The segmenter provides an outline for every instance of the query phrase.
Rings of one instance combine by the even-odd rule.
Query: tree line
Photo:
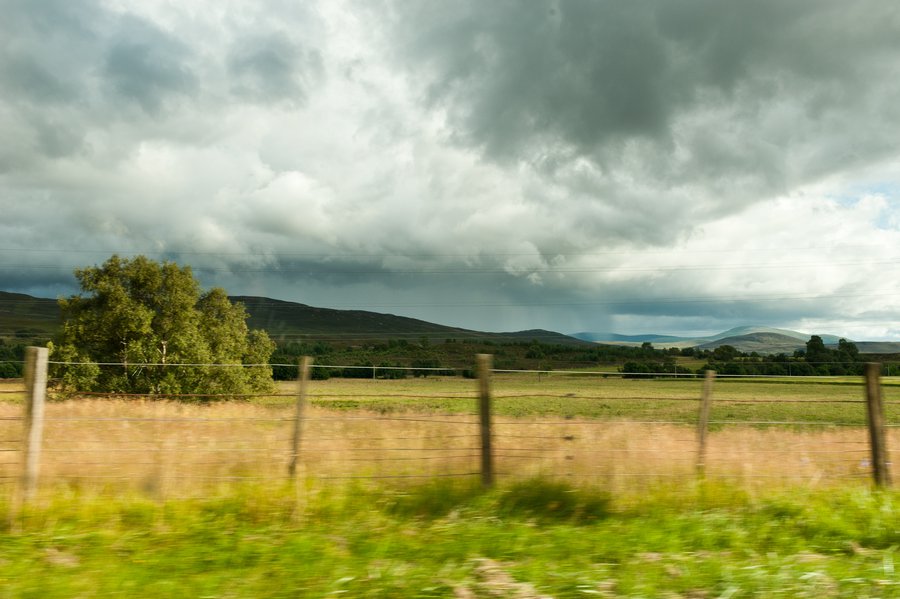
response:
[[[443,375],[474,376],[474,356],[480,352],[494,355],[494,367],[498,369],[521,370],[554,370],[595,368],[599,365],[624,364],[630,360],[672,360],[667,351],[637,347],[589,344],[548,344],[536,339],[516,341],[499,341],[484,339],[443,339],[438,342],[430,340],[426,335],[415,339],[403,339],[357,343],[313,341],[292,341],[279,343],[272,357],[275,380],[293,380],[297,375],[297,363],[300,356],[311,355],[316,363],[327,366],[313,368],[311,375],[319,379],[334,377],[357,378],[398,378]],[[344,365],[354,367],[348,368],[327,365]]]
[[[762,356],[755,352],[747,353],[741,352],[728,345],[719,346],[707,356],[708,361],[701,370],[711,369],[726,375],[816,376],[838,376],[863,375],[866,361],[861,358],[857,345],[843,338],[839,340],[837,347],[828,348],[820,336],[814,334],[805,345],[805,349],[797,349],[791,356],[784,353]]]
[[[805,349],[798,349],[791,354],[783,353],[762,355],[757,352],[743,352],[730,345],[722,345],[714,349],[685,348],[668,350],[670,355],[702,359],[707,362],[695,370],[674,366],[674,360],[629,362],[620,369],[627,377],[657,373],[669,373],[702,375],[707,369],[726,375],[767,376],[838,376],[863,375],[865,361],[861,356],[855,343],[841,338],[835,348],[828,348],[820,336],[814,334],[805,345]]]

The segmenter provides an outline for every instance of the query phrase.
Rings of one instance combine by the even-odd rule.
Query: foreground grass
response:
[[[298,513],[292,488],[239,487],[213,499],[156,503],[139,497],[110,499],[104,496],[58,492],[20,515],[17,530],[0,532],[0,597],[200,596],[211,597],[319,597],[342,594],[351,597],[775,597],[900,597],[900,577],[895,571],[895,553],[900,542],[900,493],[876,493],[864,488],[776,491],[753,497],[735,489],[717,486],[657,488],[640,496],[609,496],[601,491],[572,489],[557,483],[534,480],[488,493],[448,484],[402,489],[369,488],[307,489]]]

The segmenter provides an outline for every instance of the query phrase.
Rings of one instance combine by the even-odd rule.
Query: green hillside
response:
[[[280,343],[311,340],[351,344],[401,339],[418,340],[425,338],[431,341],[460,340],[494,341],[539,341],[543,343],[586,346],[590,344],[559,333],[539,329],[509,333],[489,333],[441,325],[412,318],[360,310],[342,310],[314,307],[302,304],[254,296],[232,296],[232,301],[243,303],[250,316],[248,323],[251,328],[266,330],[275,341]]]
[[[857,342],[857,345],[861,353],[868,354],[900,354],[900,342],[892,342],[885,341],[881,342]]]
[[[803,347],[812,334],[785,329],[755,325],[736,327],[710,336],[689,337],[655,334],[631,335],[623,335],[612,333],[586,332],[576,333],[571,336],[584,340],[607,344],[638,346],[648,341],[658,348],[683,348],[698,347],[709,350],[722,345],[731,345],[743,351],[757,351],[761,353],[772,353],[789,352]],[[827,345],[837,345],[840,336],[818,333]],[[766,344],[768,339],[771,345]]]
[[[0,291],[0,338],[30,340],[43,340],[51,338],[61,324],[60,312],[56,300],[42,298],[38,298],[23,294]]]
[[[472,331],[439,325],[411,318],[358,310],[339,310],[314,307],[302,304],[254,296],[232,296],[231,301],[243,303],[249,314],[248,324],[252,329],[265,329],[274,340],[281,341],[304,339],[325,339],[335,341],[373,340],[392,338],[417,338],[424,335],[448,338],[462,337],[481,334]]]
[[[243,303],[249,314],[248,324],[251,328],[266,330],[271,337],[279,343],[314,340],[352,344],[399,339],[441,341],[448,339],[503,342],[536,340],[544,343],[583,346],[588,343],[551,331],[533,330],[510,333],[488,333],[441,325],[412,318],[359,310],[340,310],[314,307],[302,304],[255,296],[232,296],[230,300]],[[42,341],[50,339],[61,325],[60,311],[56,300],[0,291],[0,338]]]
[[[769,354],[784,353],[791,354],[796,350],[805,348],[805,342],[800,340],[795,337],[777,333],[760,332],[723,338],[697,346],[701,349],[713,349],[725,345],[730,345],[739,351],[747,353],[756,352],[762,354]]]
[[[232,296],[231,300],[243,303],[249,314],[248,324],[251,328],[264,330],[281,345],[293,342],[325,342],[346,346],[382,343],[391,340],[407,340],[415,344],[424,341],[439,343],[447,340],[496,343],[516,343],[537,341],[544,344],[583,347],[596,345],[585,340],[588,336],[600,334],[579,333],[581,339],[550,331],[538,329],[508,333],[483,332],[442,325],[407,317],[360,310],[341,310],[315,307],[293,302],[253,296]],[[0,338],[14,343],[45,342],[55,334],[62,322],[56,300],[0,291]],[[723,345],[730,345],[743,352],[757,352],[762,354],[789,353],[804,347],[803,334],[762,327],[742,327],[708,338],[669,344],[664,341],[678,338],[657,335],[649,336],[617,336],[619,340],[609,341],[602,344],[639,347],[638,338],[653,337],[660,342],[654,346],[683,348],[698,346],[702,349],[711,349]],[[875,343],[857,342],[861,353],[890,354],[900,353],[900,343],[884,342]],[[730,335],[725,333],[740,333],[749,330],[756,331],[748,334]]]

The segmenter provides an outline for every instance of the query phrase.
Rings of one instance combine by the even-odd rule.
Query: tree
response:
[[[275,347],[265,332],[249,330],[246,324],[247,314],[242,304],[232,304],[223,289],[214,288],[203,294],[188,265],[181,267],[172,262],[156,262],[143,256],[127,259],[114,255],[102,265],[75,270],[83,293],[59,300],[65,322],[56,343],[51,345],[53,360],[76,364],[62,365],[58,374],[64,387],[72,390],[164,394],[234,394],[269,391],[273,388],[272,373],[268,361]]]
[[[841,361],[847,363],[847,362],[854,363],[859,361],[859,351],[856,344],[841,337],[838,344],[838,356]]]
[[[829,362],[831,359],[831,352],[826,348],[822,338],[817,335],[813,335],[808,342],[806,342],[805,360],[809,363],[820,363]]]
[[[715,360],[722,361],[730,361],[735,359],[740,352],[733,346],[725,344],[715,348],[712,355]]]

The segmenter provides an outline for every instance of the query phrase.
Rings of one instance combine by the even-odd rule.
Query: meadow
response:
[[[208,403],[112,398],[55,399],[47,405],[41,491],[0,533],[0,597],[142,596],[319,597],[333,594],[351,597],[861,597],[900,596],[893,560],[900,541],[900,494],[871,490],[862,385],[858,380],[716,380],[705,479],[697,478],[697,422],[701,380],[635,380],[616,377],[501,373],[494,376],[494,435],[499,484],[492,491],[480,489],[475,381],[456,378],[312,381],[305,415],[297,486],[287,478],[296,385],[283,383],[277,395]],[[20,382],[0,384],[0,474],[13,483],[18,468],[21,404]],[[883,387],[889,423],[897,423],[900,387],[888,380]],[[0,510],[9,511],[11,492],[0,494]],[[892,428],[888,448],[900,443]]]
[[[660,420],[688,424],[695,424],[703,380],[696,378],[624,379],[617,376],[557,373],[502,373],[492,376],[494,412],[497,416],[523,417],[536,416],[581,417],[604,420]],[[841,378],[718,378],[713,393],[713,420],[740,423],[764,421],[802,421],[838,425],[865,425],[863,381],[858,377]],[[359,409],[389,413],[402,412],[474,413],[475,382],[455,377],[431,377],[422,379],[384,380],[337,379],[311,382],[310,395],[317,405],[338,409]],[[884,378],[882,382],[887,421],[900,421],[900,378]]]
[[[296,384],[282,382],[278,394],[240,401],[186,402],[116,398],[71,398],[47,404],[41,475],[46,484],[74,485],[99,484],[168,497],[204,493],[223,482],[282,480],[291,454]],[[500,477],[546,476],[619,490],[649,481],[692,478],[699,458],[696,430],[702,381],[695,379],[643,380],[557,374],[498,374],[493,379],[493,432],[496,467]],[[475,478],[479,475],[480,447],[474,381],[449,376],[394,380],[333,379],[311,382],[302,431],[299,463],[303,477],[317,480]],[[843,483],[851,479],[866,479],[869,469],[862,384],[853,380],[811,380],[719,379],[714,386],[705,474],[754,486],[785,482]],[[15,384],[5,383],[0,392],[0,472],[0,480],[13,481],[17,472],[22,408]],[[883,387],[888,426],[900,422],[900,387],[891,381]],[[889,447],[900,447],[900,431],[889,429]]]

